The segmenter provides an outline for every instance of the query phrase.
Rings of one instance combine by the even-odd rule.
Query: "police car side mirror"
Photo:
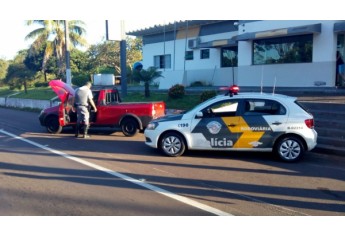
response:
[[[197,111],[195,118],[202,118],[203,116],[203,112],[199,111],[198,113]]]

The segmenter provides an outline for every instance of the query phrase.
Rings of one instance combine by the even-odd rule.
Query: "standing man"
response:
[[[344,61],[340,52],[338,50],[336,54],[337,55],[336,64],[336,86],[343,86],[345,81],[344,80]]]
[[[77,123],[75,137],[78,137],[82,123],[84,126],[84,131],[83,138],[87,138],[91,137],[87,134],[89,127],[89,120],[90,116],[89,111],[89,103],[93,108],[96,113],[97,109],[93,100],[93,94],[92,96],[91,86],[92,86],[91,82],[86,82],[86,84],[85,85],[81,87],[76,89],[75,94],[75,106],[77,110]]]

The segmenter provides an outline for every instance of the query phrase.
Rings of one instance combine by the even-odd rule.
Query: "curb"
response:
[[[325,154],[335,155],[343,157],[345,156],[345,149],[340,148],[336,147],[329,147],[322,145],[318,145],[310,152],[315,152]]]

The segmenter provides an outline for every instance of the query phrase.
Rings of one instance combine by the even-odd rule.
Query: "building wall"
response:
[[[27,108],[32,108],[43,109],[58,105],[60,100],[56,98],[50,100],[46,100],[26,99],[15,98],[5,97],[0,97],[0,106],[8,107]]]
[[[210,69],[214,69],[214,67],[220,68],[220,49],[210,48],[210,59],[200,59],[200,53],[201,49],[189,49],[186,45],[186,38],[183,39],[178,39],[174,41],[168,41],[164,43],[159,43],[147,44],[143,46],[143,64],[146,68],[154,65],[154,56],[158,55],[171,54],[171,68],[166,70],[183,70]],[[200,37],[201,42],[210,41],[220,39],[230,38],[237,33],[220,33],[222,34],[204,36]],[[185,61],[184,59],[185,53],[185,49],[188,51],[193,51],[194,55],[194,59]],[[188,44],[188,39],[194,39],[192,38],[187,38],[187,46]]]
[[[200,36],[201,42],[205,42],[222,39],[229,39],[238,34],[270,30],[321,23],[321,33],[315,33],[313,37],[313,58],[311,63],[271,64],[273,65],[252,65],[252,41],[238,41],[238,68],[220,68],[220,48],[210,48],[210,59],[200,59],[200,49],[188,49],[188,39],[194,39],[196,35],[187,39],[183,38],[157,43],[145,44],[143,48],[143,62],[144,68],[154,65],[154,56],[158,55],[171,54],[171,69],[163,69],[163,76],[160,80],[173,80],[168,83],[162,83],[161,88],[169,88],[169,85],[179,83],[188,86],[193,82],[197,81],[216,86],[229,85],[233,83],[232,75],[235,74],[234,82],[241,86],[261,86],[294,87],[317,87],[322,86],[331,87],[335,86],[335,72],[336,44],[337,34],[333,32],[333,28],[335,21],[288,20],[284,21],[277,21],[270,20],[266,21],[258,21],[246,22],[239,24],[238,31],[230,31],[226,33],[219,33],[211,35]],[[194,59],[189,61],[184,61],[185,51],[193,50],[194,55]]]
[[[321,23],[322,25],[320,34],[314,34],[313,41],[313,56],[312,63],[294,63],[290,64],[258,65],[252,65],[252,41],[240,41],[238,46],[239,48],[238,64],[239,70],[239,86],[260,86],[262,82],[264,86],[273,86],[275,85],[281,87],[313,87],[324,86],[331,87],[335,85],[335,74],[336,42],[336,35],[333,31],[333,28],[335,21],[312,21],[308,20],[294,21],[260,21],[247,23],[238,30],[243,33],[269,30]]]

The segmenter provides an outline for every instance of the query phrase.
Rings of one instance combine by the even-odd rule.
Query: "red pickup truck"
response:
[[[97,108],[97,113],[90,109],[90,127],[101,127],[120,128],[125,136],[133,136],[140,131],[143,131],[151,120],[165,115],[165,104],[163,101],[157,102],[122,102],[116,87],[102,86],[93,86],[92,91],[95,104]],[[48,132],[56,134],[60,133],[64,127],[70,126],[75,129],[77,117],[76,114],[76,110],[73,105],[74,101],[74,89],[67,84],[59,80],[53,80],[48,83],[61,101],[59,105],[42,110],[39,119],[41,125],[46,127]]]

